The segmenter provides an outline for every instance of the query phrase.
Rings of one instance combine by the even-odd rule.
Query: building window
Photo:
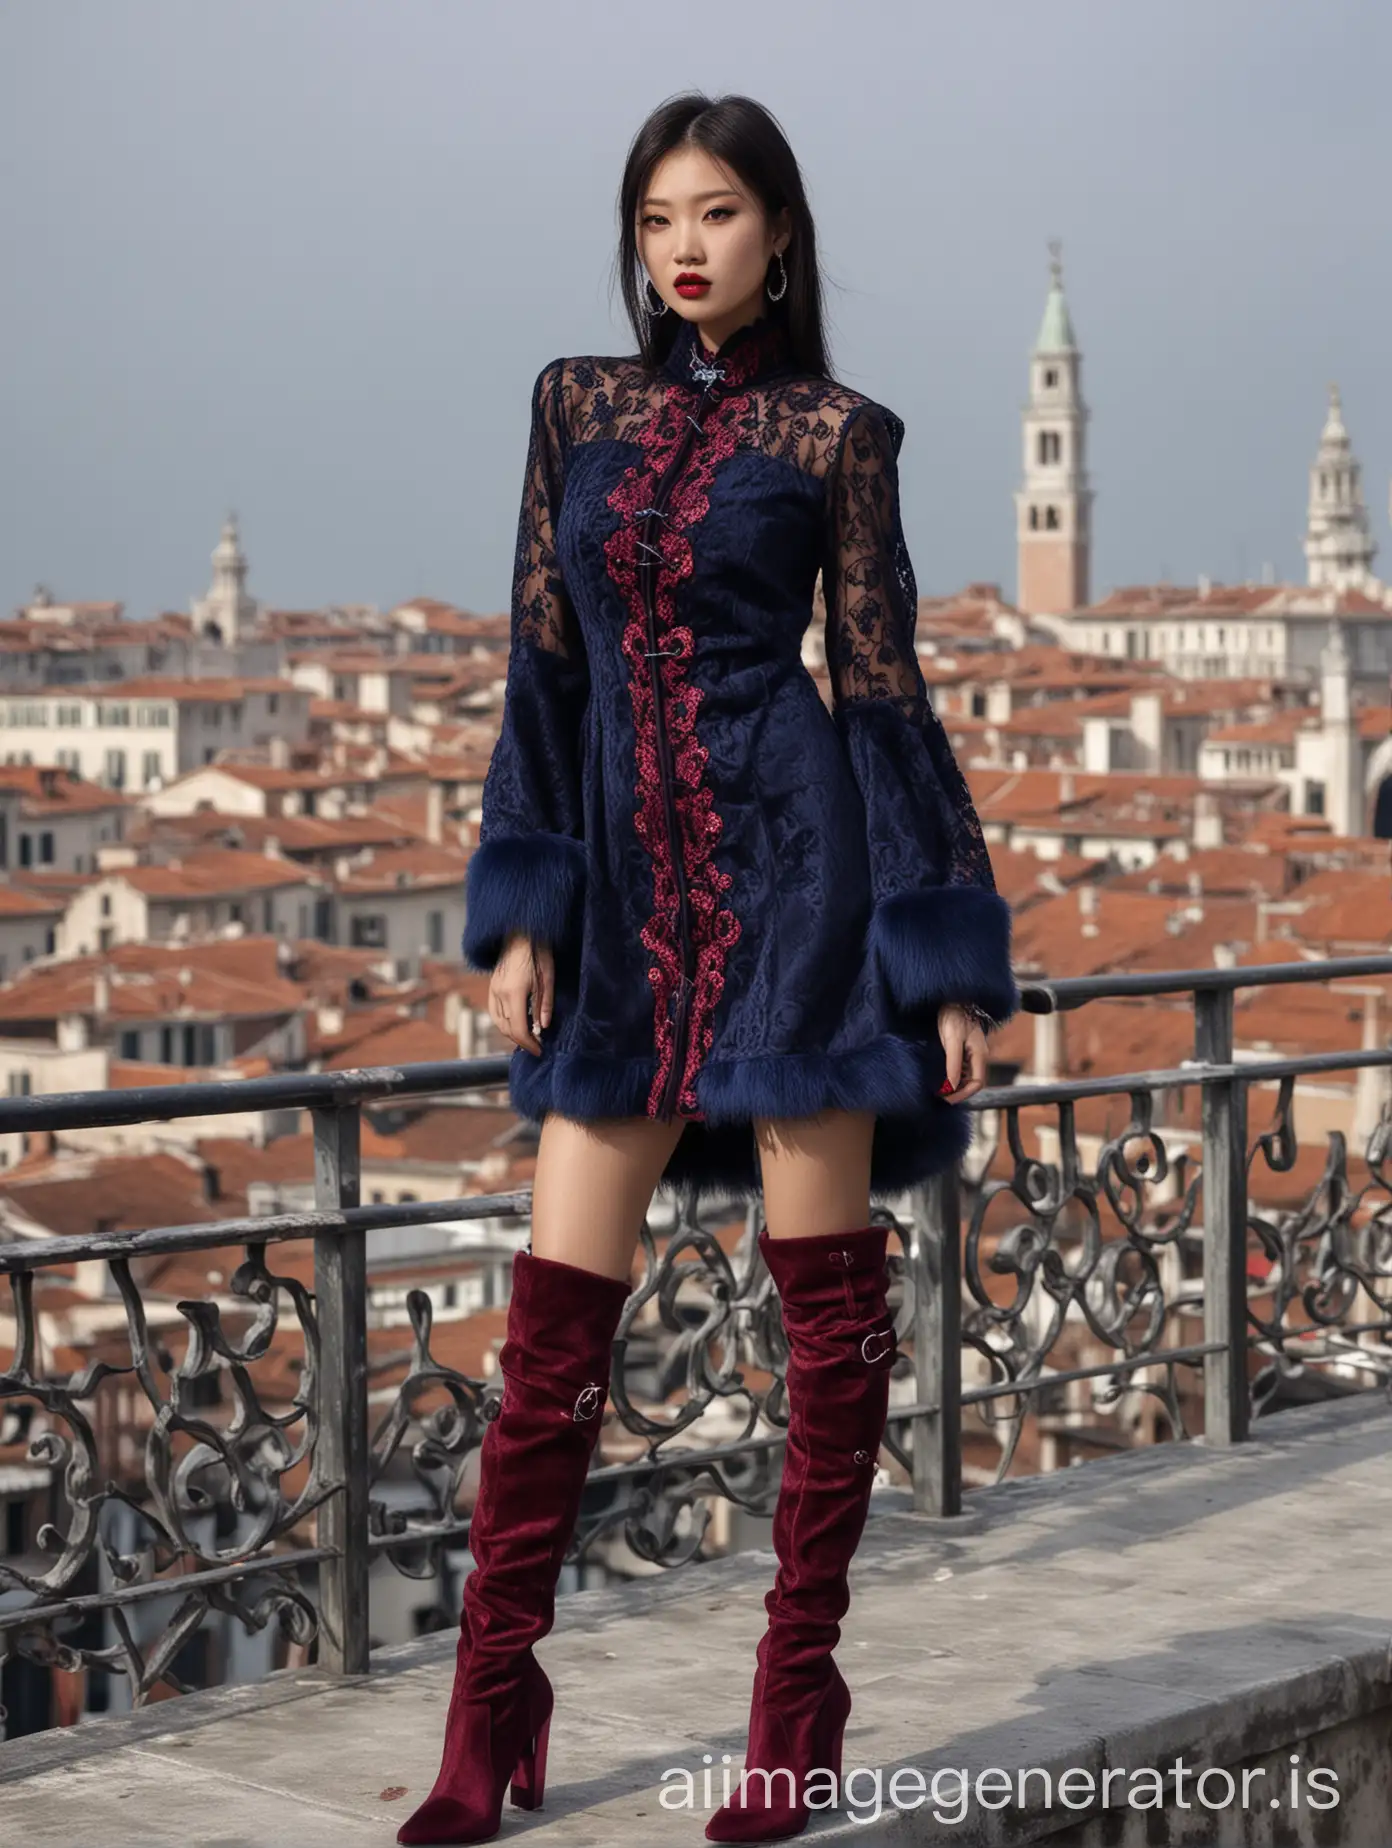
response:
[[[427,939],[429,952],[434,955],[442,954],[444,947],[444,914],[440,911],[430,911],[427,920]]]
[[[350,924],[350,947],[380,949],[387,947],[387,920],[384,914],[355,915]]]
[[[160,780],[162,772],[162,763],[161,754],[157,751],[145,751],[142,760],[142,783],[147,788]]]
[[[140,1056],[140,1034],[138,1030],[123,1030],[120,1036],[120,1057],[125,1060],[137,1061]]]
[[[45,831],[40,834],[39,841],[39,860],[41,865],[53,865],[55,856],[55,838],[52,831]]]
[[[1305,814],[1322,817],[1325,813],[1325,786],[1323,782],[1310,779],[1306,779]]]
[[[31,835],[23,832],[19,837],[19,864],[21,868],[27,868],[33,865],[33,844]]]
[[[1058,509],[1052,505],[1045,508],[1045,530],[1058,530],[1060,525]]]
[[[1058,432],[1051,430],[1039,432],[1038,454],[1040,465],[1046,465],[1059,462],[1061,455],[1061,439]]]
[[[264,895],[262,901],[262,931],[267,934],[273,934],[275,927],[275,909],[273,895]]]
[[[105,758],[105,779],[108,786],[117,790],[125,788],[126,778],[126,751],[119,749],[108,749]]]
[[[1058,372],[1056,368],[1050,367],[1044,370],[1043,380],[1045,388],[1052,389],[1058,386]]]
[[[1029,510],[1029,526],[1031,530],[1039,530],[1039,510],[1037,506],[1032,505]]]
[[[8,1094],[12,1096],[27,1096],[31,1094],[31,1079],[28,1070],[14,1070],[8,1074]]]

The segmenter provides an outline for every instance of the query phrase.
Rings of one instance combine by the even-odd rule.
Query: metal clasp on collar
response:
[[[864,1338],[861,1345],[861,1355],[866,1364],[873,1364],[885,1358],[894,1346],[895,1338],[893,1328],[887,1330],[873,1331]],[[879,1340],[884,1344],[870,1352],[871,1343]]]
[[[602,1407],[603,1398],[601,1389],[597,1384],[591,1383],[584,1387],[578,1396],[572,1414],[573,1421],[587,1421],[595,1416]]]
[[[716,381],[723,381],[726,376],[725,368],[702,361],[695,361],[691,366],[691,376],[708,386]]]

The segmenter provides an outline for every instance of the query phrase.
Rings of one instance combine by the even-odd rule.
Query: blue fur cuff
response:
[[[466,873],[466,914],[463,941],[464,959],[477,972],[491,972],[500,958],[510,933],[521,931],[555,949],[567,940],[575,923],[586,876],[586,854],[583,842],[569,836],[539,832],[505,836],[483,842],[474,852]]]
[[[999,1025],[1019,1010],[1019,994],[1011,971],[1011,912],[1005,900],[989,889],[970,884],[908,890],[881,901],[871,914],[866,946],[882,971],[896,1004],[907,1011],[955,1002],[973,1003]]]

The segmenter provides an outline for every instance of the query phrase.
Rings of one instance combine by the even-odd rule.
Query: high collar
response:
[[[734,330],[713,353],[707,351],[696,323],[684,320],[661,367],[666,377],[701,391],[709,381],[701,375],[707,368],[720,368],[724,377],[717,382],[728,388],[747,385],[790,364],[790,343],[784,321],[766,313]]]

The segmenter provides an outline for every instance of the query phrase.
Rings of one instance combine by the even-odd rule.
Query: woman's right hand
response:
[[[531,1014],[539,1031],[550,1027],[554,992],[554,955],[549,945],[533,942],[525,933],[512,933],[492,973],[488,995],[489,1014],[504,1037],[539,1056],[543,1050],[529,1019],[528,1004],[531,999]]]

